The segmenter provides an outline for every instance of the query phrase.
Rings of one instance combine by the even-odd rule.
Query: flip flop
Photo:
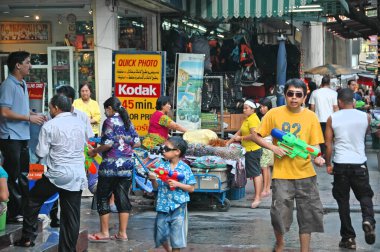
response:
[[[251,204],[251,208],[254,209],[258,207],[260,205],[261,201],[255,201]]]
[[[110,238],[113,240],[120,241],[124,241],[122,242],[128,241],[128,237],[125,238],[121,237],[117,234],[114,235]]]
[[[91,242],[105,243],[109,241],[110,241],[110,237],[100,237],[99,235],[95,234],[91,234],[89,235],[88,236],[88,240]]]

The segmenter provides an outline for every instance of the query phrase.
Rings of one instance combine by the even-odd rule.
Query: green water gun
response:
[[[278,140],[277,145],[281,148],[285,150],[290,158],[294,158],[298,156],[304,159],[307,159],[309,155],[310,154],[317,157],[321,155],[321,153],[319,149],[310,145],[309,145],[304,141],[298,138],[291,133],[288,133],[275,128],[271,130],[271,135]]]

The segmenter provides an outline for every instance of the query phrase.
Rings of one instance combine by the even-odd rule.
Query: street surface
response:
[[[228,212],[219,212],[211,210],[191,209],[189,213],[188,247],[182,251],[255,251],[259,252],[272,251],[275,240],[272,229],[269,210],[271,198],[265,198],[257,209],[249,209],[254,194],[252,181],[247,181],[246,194],[243,199],[230,201],[232,206]],[[153,231],[155,213],[151,201],[140,198],[134,197],[135,207],[130,219],[127,231],[129,238],[128,242],[89,243],[89,252],[99,251],[103,252],[128,251],[163,251],[162,249],[154,250]],[[325,232],[312,234],[311,251],[316,252],[323,251],[349,251],[338,248],[338,244],[341,238],[339,234],[340,225],[339,216],[337,212],[337,204],[331,194],[333,176],[325,173],[325,168],[316,168],[321,199],[325,210],[324,222]],[[350,202],[352,211],[351,216],[356,233],[357,251],[380,251],[380,171],[377,166],[377,157],[375,151],[369,151],[367,155],[370,174],[370,182],[375,195],[373,199],[376,215],[377,227],[376,232],[377,240],[375,244],[371,246],[365,243],[364,236],[361,226],[362,222],[359,203],[352,193]],[[81,228],[88,228],[90,234],[99,230],[99,219],[96,211],[90,209],[91,198],[83,198],[82,203]],[[295,217],[290,231],[286,235],[286,252],[299,251],[298,234],[298,226]],[[116,214],[112,214],[110,235],[116,233],[118,220]]]

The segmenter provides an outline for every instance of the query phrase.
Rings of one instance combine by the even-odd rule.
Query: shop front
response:
[[[158,23],[160,12],[175,12],[179,10],[168,3],[157,3],[159,10],[149,7],[150,1],[138,1],[139,6],[128,1],[82,0],[74,0],[34,1],[32,5],[29,1],[17,1],[5,0],[0,2],[0,27],[1,31],[0,44],[0,80],[3,81],[7,75],[6,60],[9,53],[13,51],[25,50],[31,53],[33,68],[30,75],[26,81],[32,83],[40,83],[44,85],[44,100],[36,111],[47,111],[47,103],[54,93],[56,87],[62,85],[72,85],[76,91],[82,83],[89,83],[93,88],[92,98],[97,100],[100,104],[112,94],[112,51],[119,50],[131,51],[142,50],[158,50],[160,45]]]

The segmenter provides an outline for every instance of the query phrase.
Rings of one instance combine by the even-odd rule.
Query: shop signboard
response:
[[[176,112],[176,122],[184,127],[188,130],[201,129],[201,101],[203,81],[205,54],[196,54],[178,53],[176,56],[176,79],[175,81],[177,89]]]
[[[140,136],[145,136],[148,130],[150,117],[155,111],[156,101],[158,97],[164,94],[165,88],[165,64],[166,52],[127,52],[115,51],[113,54],[113,78],[114,92],[115,96],[119,98],[123,106],[127,111],[134,126]]]
[[[34,111],[34,112],[41,113],[42,111],[43,105],[44,91],[46,84],[47,83],[39,82],[26,82],[28,89],[29,99],[29,103],[30,109]]]

